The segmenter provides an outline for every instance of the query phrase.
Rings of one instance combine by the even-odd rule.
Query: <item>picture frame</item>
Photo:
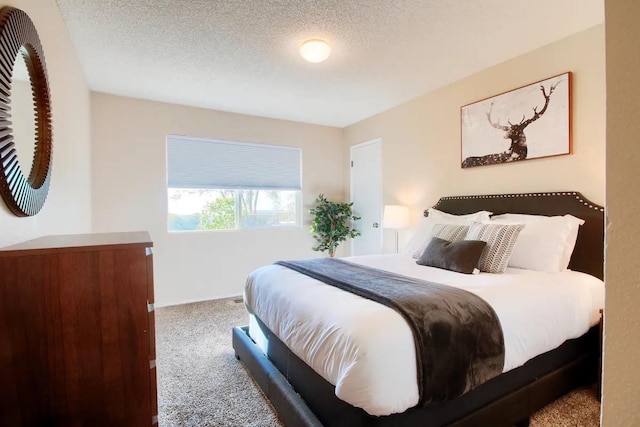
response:
[[[571,88],[572,72],[566,72],[461,107],[461,168],[467,168],[572,154],[571,130]]]

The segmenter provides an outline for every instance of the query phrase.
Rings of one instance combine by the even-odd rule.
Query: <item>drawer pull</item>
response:
[[[154,303],[147,303],[147,308],[149,313],[154,311]]]
[[[149,256],[153,254],[153,251],[151,247],[147,247],[146,249],[145,247],[145,252],[146,256]]]
[[[156,360],[154,359],[149,361],[150,369],[154,369],[156,366]]]

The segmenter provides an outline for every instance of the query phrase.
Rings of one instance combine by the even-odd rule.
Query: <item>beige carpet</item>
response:
[[[231,299],[224,299],[157,309],[156,315],[159,423],[160,427],[178,426],[182,427],[229,426],[282,426],[271,407],[242,366],[235,358],[231,343],[231,326],[247,324],[247,316],[244,306]],[[599,403],[594,393],[589,389],[579,389],[549,405],[532,417],[531,426],[576,427],[599,426]]]

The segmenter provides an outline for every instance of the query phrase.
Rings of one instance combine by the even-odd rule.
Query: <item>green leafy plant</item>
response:
[[[353,203],[338,203],[330,201],[321,193],[315,201],[317,205],[308,212],[313,216],[313,221],[311,227],[311,231],[318,242],[318,246],[313,248],[314,251],[328,252],[329,256],[333,257],[339,244],[349,238],[354,238],[362,234],[352,227],[352,221],[358,221],[360,217],[353,215],[352,208]]]
[[[235,206],[235,195],[233,194],[228,194],[206,203],[201,212],[199,223],[197,228],[201,230],[222,230],[235,229],[236,225]]]

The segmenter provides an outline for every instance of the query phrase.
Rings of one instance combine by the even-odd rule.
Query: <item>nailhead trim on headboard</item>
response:
[[[587,207],[604,213],[604,207],[600,206],[582,198],[580,194],[576,192],[547,192],[545,193],[523,193],[507,194],[485,195],[454,196],[448,196],[440,198],[436,204],[432,207],[437,208],[441,201],[448,200],[482,199],[499,198],[533,197],[565,196],[574,196],[577,201]],[[424,216],[427,216],[428,211],[424,210]]]

